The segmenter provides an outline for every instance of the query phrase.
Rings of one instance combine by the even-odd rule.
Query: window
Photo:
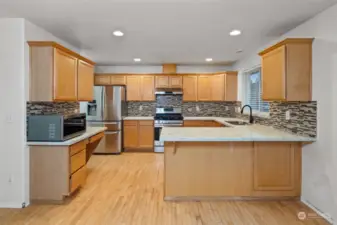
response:
[[[245,81],[246,99],[246,103],[250,105],[252,108],[254,112],[265,112],[263,113],[269,112],[269,103],[267,102],[262,101],[261,82],[261,68],[260,68],[247,72],[245,77],[246,83]]]

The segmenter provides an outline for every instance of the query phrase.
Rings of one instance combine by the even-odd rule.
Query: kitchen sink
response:
[[[232,125],[237,126],[249,125],[251,124],[243,121],[225,121],[228,123]]]

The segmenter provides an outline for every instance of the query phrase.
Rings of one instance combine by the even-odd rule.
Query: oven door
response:
[[[160,142],[160,136],[162,129],[162,127],[160,126],[154,128],[154,152],[164,152],[164,142]]]

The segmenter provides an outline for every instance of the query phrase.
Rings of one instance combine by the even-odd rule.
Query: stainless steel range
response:
[[[179,127],[183,126],[183,118],[181,108],[156,108],[155,122],[154,126],[155,131],[154,150],[156,152],[164,152],[164,142],[160,142],[160,134],[163,127]]]

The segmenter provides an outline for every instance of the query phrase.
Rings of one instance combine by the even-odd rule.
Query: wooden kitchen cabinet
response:
[[[219,74],[211,76],[211,89],[210,87],[211,93],[211,100],[214,101],[224,101],[225,99],[225,75],[223,74]]]
[[[141,100],[144,101],[155,101],[155,93],[154,86],[155,80],[154,76],[141,76]]]
[[[254,191],[255,195],[267,194],[271,196],[274,195],[295,196],[300,194],[301,188],[300,180],[301,180],[301,143],[280,142],[276,143],[260,142],[254,142],[254,152],[253,183]]]
[[[141,76],[139,75],[129,75],[131,76],[127,76],[127,100],[130,101],[155,101],[154,84],[155,80],[154,76],[148,75]]]
[[[262,99],[266,101],[311,101],[312,95],[311,96],[312,76],[312,46],[313,38],[289,38],[272,46],[261,52],[259,54],[262,58]]]
[[[92,101],[94,97],[94,88],[93,90],[94,84],[94,66],[85,62],[79,59],[78,64],[78,87],[77,100],[80,101]]]
[[[183,101],[187,102],[192,101],[190,102],[194,102],[198,100],[198,94],[197,96],[198,88],[198,76],[189,75],[185,75],[184,77],[183,75]]]
[[[159,75],[155,77],[156,81],[156,88],[169,88],[170,85],[169,80],[169,76],[163,76]]]
[[[141,95],[141,76],[127,76],[127,101],[140,101],[142,100]]]
[[[199,75],[198,78],[197,87],[198,92],[197,93],[197,97],[198,101],[212,101],[212,94],[211,90],[212,84],[211,82],[212,76],[208,75]]]
[[[95,85],[110,85],[111,83],[111,76],[103,74],[95,74],[94,81]]]
[[[183,80],[182,76],[176,75],[169,76],[157,75],[155,79],[156,79],[156,88],[182,88],[183,86]]]
[[[224,127],[224,125],[215,121],[211,120],[184,120],[184,127]]]
[[[169,78],[170,88],[182,88],[183,86],[183,80],[182,76],[174,75],[175,76],[170,76]]]
[[[65,198],[77,190],[85,185],[87,175],[86,166],[88,158],[93,150],[89,149],[91,147],[90,142],[93,146],[97,146],[104,134],[104,131],[92,136],[87,139],[82,140],[70,146],[56,146],[46,145],[30,146],[29,152],[30,168],[30,201],[35,202],[62,203]]]
[[[143,120],[138,121],[134,120],[128,120],[124,121],[124,147],[127,151],[138,150],[145,151],[143,150],[148,150],[153,151],[154,143],[154,125],[152,120],[147,121]]]
[[[237,71],[232,71],[230,72],[226,72],[225,75],[225,101],[238,101],[238,75]]]
[[[138,146],[139,135],[138,128],[138,121],[124,121],[124,148],[137,148]]]
[[[110,84],[113,85],[126,85],[126,76],[122,75],[111,75],[110,78]]]
[[[84,101],[92,100],[93,78],[93,67],[95,63],[60,45],[54,42],[28,42],[30,49],[30,76],[29,101],[79,101],[86,100]]]
[[[65,52],[58,49],[54,49],[54,100],[59,101],[77,101],[77,58]]]

